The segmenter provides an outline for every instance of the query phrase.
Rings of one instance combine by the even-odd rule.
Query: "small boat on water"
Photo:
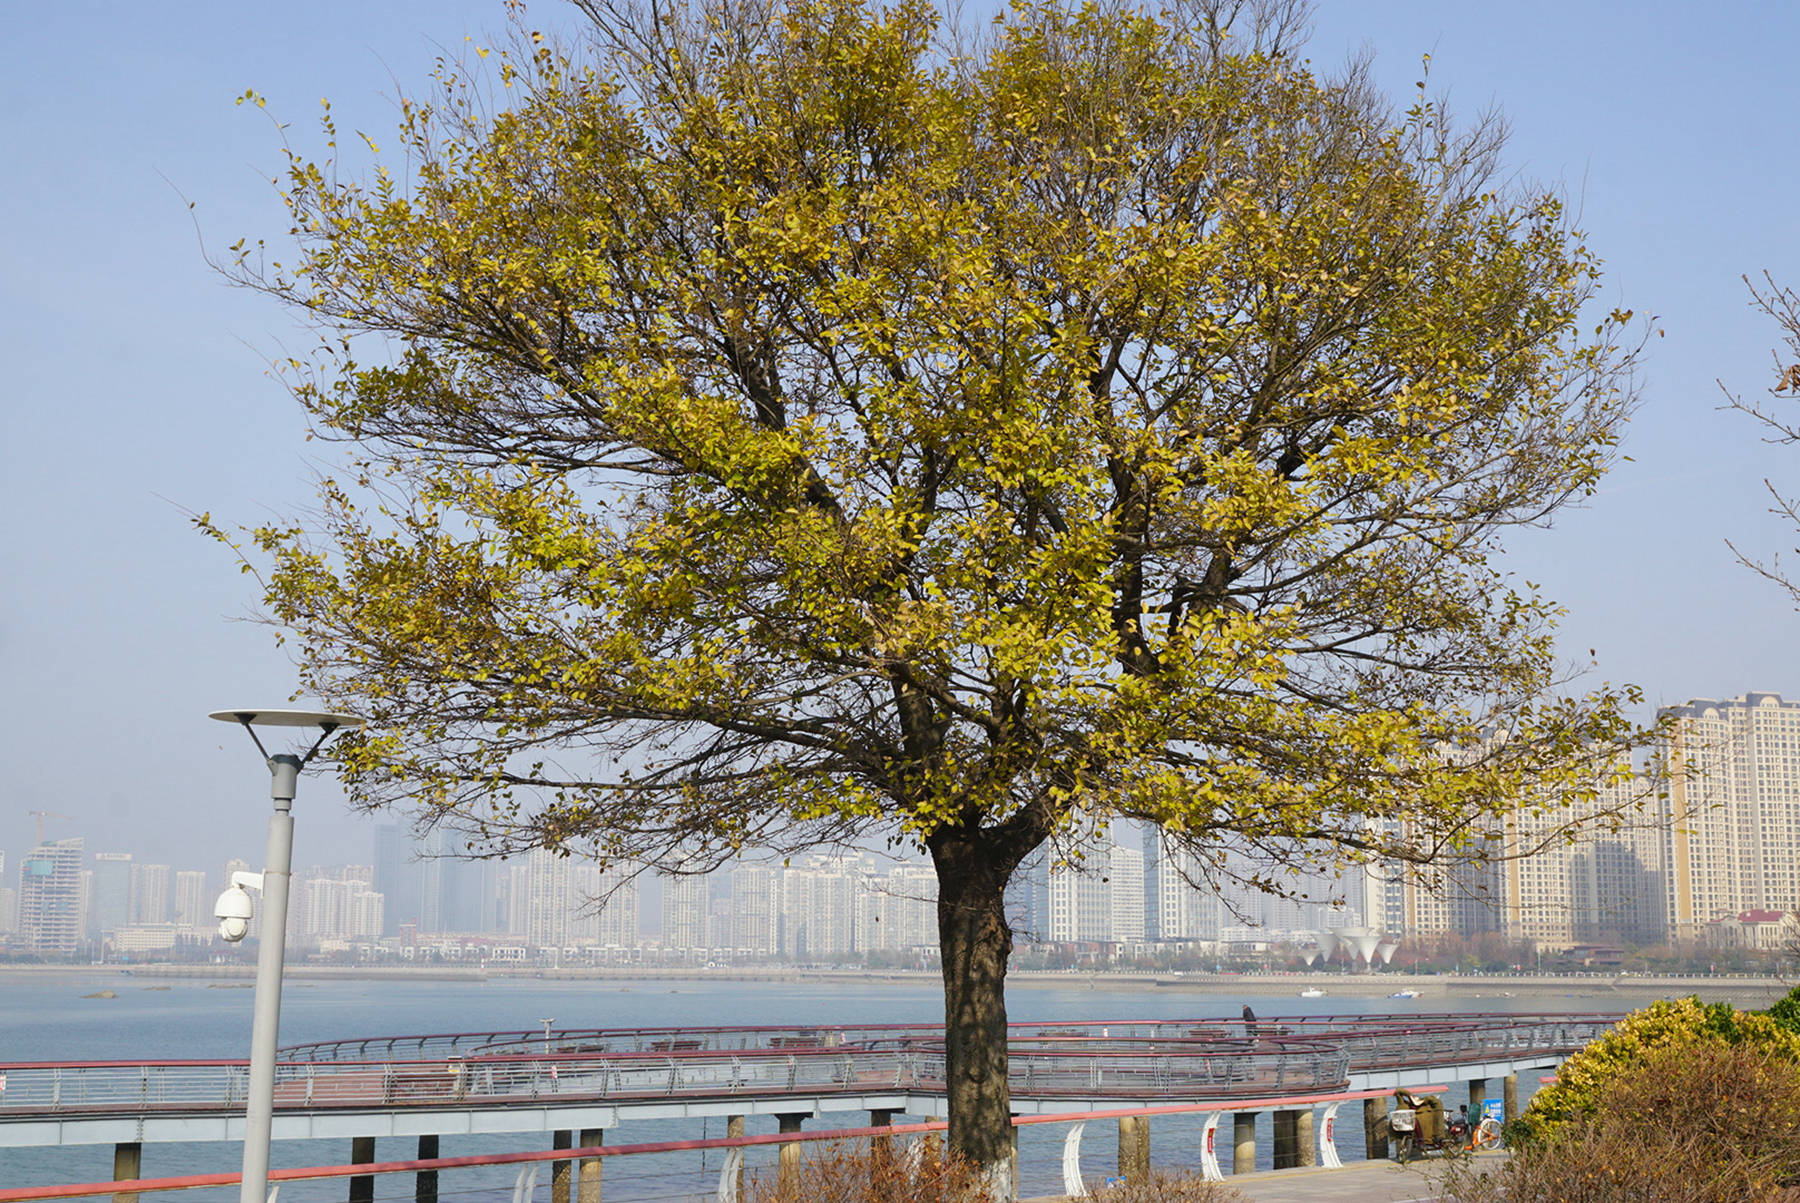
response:
[[[1398,999],[1412,999],[1421,997],[1421,991],[1413,989],[1404,989],[1392,993],[1387,997]]]
[[[1306,998],[1316,998],[1325,996],[1325,991],[1315,987],[1310,987],[1299,992],[1299,997]]]

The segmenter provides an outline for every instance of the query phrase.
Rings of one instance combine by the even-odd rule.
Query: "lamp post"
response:
[[[240,1200],[244,1203],[266,1203],[276,1054],[292,853],[292,806],[299,774],[336,730],[364,727],[366,719],[348,714],[277,709],[238,709],[212,712],[209,718],[240,724],[251,737],[270,771],[273,812],[269,821],[266,866],[260,880],[238,873],[217,906],[222,933],[227,940],[241,939],[247,931],[249,917],[246,884],[260,886],[265,902],[255,991]],[[321,733],[304,755],[285,753],[270,755],[253,728],[259,726],[319,729]]]

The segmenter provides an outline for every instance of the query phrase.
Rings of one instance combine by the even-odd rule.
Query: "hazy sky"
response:
[[[31,808],[63,813],[45,832],[216,873],[229,855],[261,863],[268,804],[265,773],[243,734],[203,717],[218,707],[283,704],[296,675],[269,630],[242,622],[257,594],[228,554],[189,529],[187,510],[247,525],[306,506],[311,468],[331,452],[305,444],[300,413],[265,370],[268,359],[311,341],[281,310],[212,276],[200,253],[246,235],[278,242],[286,223],[270,179],[281,167],[279,117],[300,149],[317,149],[317,101],[330,97],[343,127],[383,135],[394,126],[393,97],[420,84],[437,54],[504,29],[500,0],[132,5],[66,1],[8,7],[12,50],[0,88],[0,128],[9,176],[0,192],[0,356],[6,421],[0,440],[0,840],[10,880],[33,835]],[[1800,44],[1800,6],[1761,3],[1325,0],[1311,51],[1324,64],[1367,47],[1389,91],[1405,95],[1429,53],[1433,85],[1466,113],[1498,104],[1514,126],[1508,163],[1523,177],[1561,187],[1608,268],[1605,302],[1659,315],[1643,378],[1645,402],[1619,466],[1590,505],[1517,542],[1512,567],[1566,606],[1564,651],[1597,662],[1596,679],[1639,683],[1654,703],[1767,689],[1800,696],[1800,622],[1784,596],[1735,565],[1724,539],[1763,555],[1797,541],[1766,513],[1762,478],[1800,485],[1800,451],[1767,448],[1748,421],[1718,411],[1718,378],[1745,392],[1768,387],[1778,331],[1748,310],[1740,275],[1765,270],[1800,285],[1800,163],[1793,47]],[[370,822],[349,814],[329,781],[306,780],[297,803],[297,864],[367,860]],[[573,27],[574,9],[540,0],[530,17],[540,27]],[[270,98],[267,114],[232,102],[250,87]]]

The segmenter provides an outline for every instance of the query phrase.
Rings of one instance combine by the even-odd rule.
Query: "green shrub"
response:
[[[1795,1197],[1783,1188],[1800,1178],[1800,1067],[1788,1051],[1758,1045],[1753,1039],[1709,1039],[1673,1041],[1650,1047],[1597,1088],[1589,1115],[1554,1126],[1503,1163],[1458,1164],[1447,1167],[1443,1193],[1463,1203],[1751,1203],[1773,1203]]]
[[[1766,1013],[1778,1026],[1787,1031],[1800,1034],[1800,986],[1797,986],[1769,1008]]]
[[[1659,1001],[1628,1016],[1610,1031],[1567,1060],[1558,1070],[1558,1081],[1538,1092],[1510,1136],[1525,1143],[1547,1139],[1562,1125],[1595,1116],[1601,1098],[1620,1074],[1633,1069],[1658,1050],[1694,1051],[1716,1047],[1747,1047],[1792,1065],[1800,1065],[1800,1032],[1788,1030],[1768,1014],[1739,1011],[1727,1004],[1703,1004],[1693,997],[1672,1001]]]

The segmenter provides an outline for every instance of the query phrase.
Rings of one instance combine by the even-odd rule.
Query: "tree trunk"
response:
[[[1012,936],[1004,914],[1004,890],[1017,857],[999,856],[981,839],[941,833],[929,841],[938,877],[938,922],[945,996],[946,1079],[950,1153],[976,1166],[986,1180],[991,1199],[1008,1203],[1015,1197],[1014,1143],[1012,1139],[1004,983]]]

